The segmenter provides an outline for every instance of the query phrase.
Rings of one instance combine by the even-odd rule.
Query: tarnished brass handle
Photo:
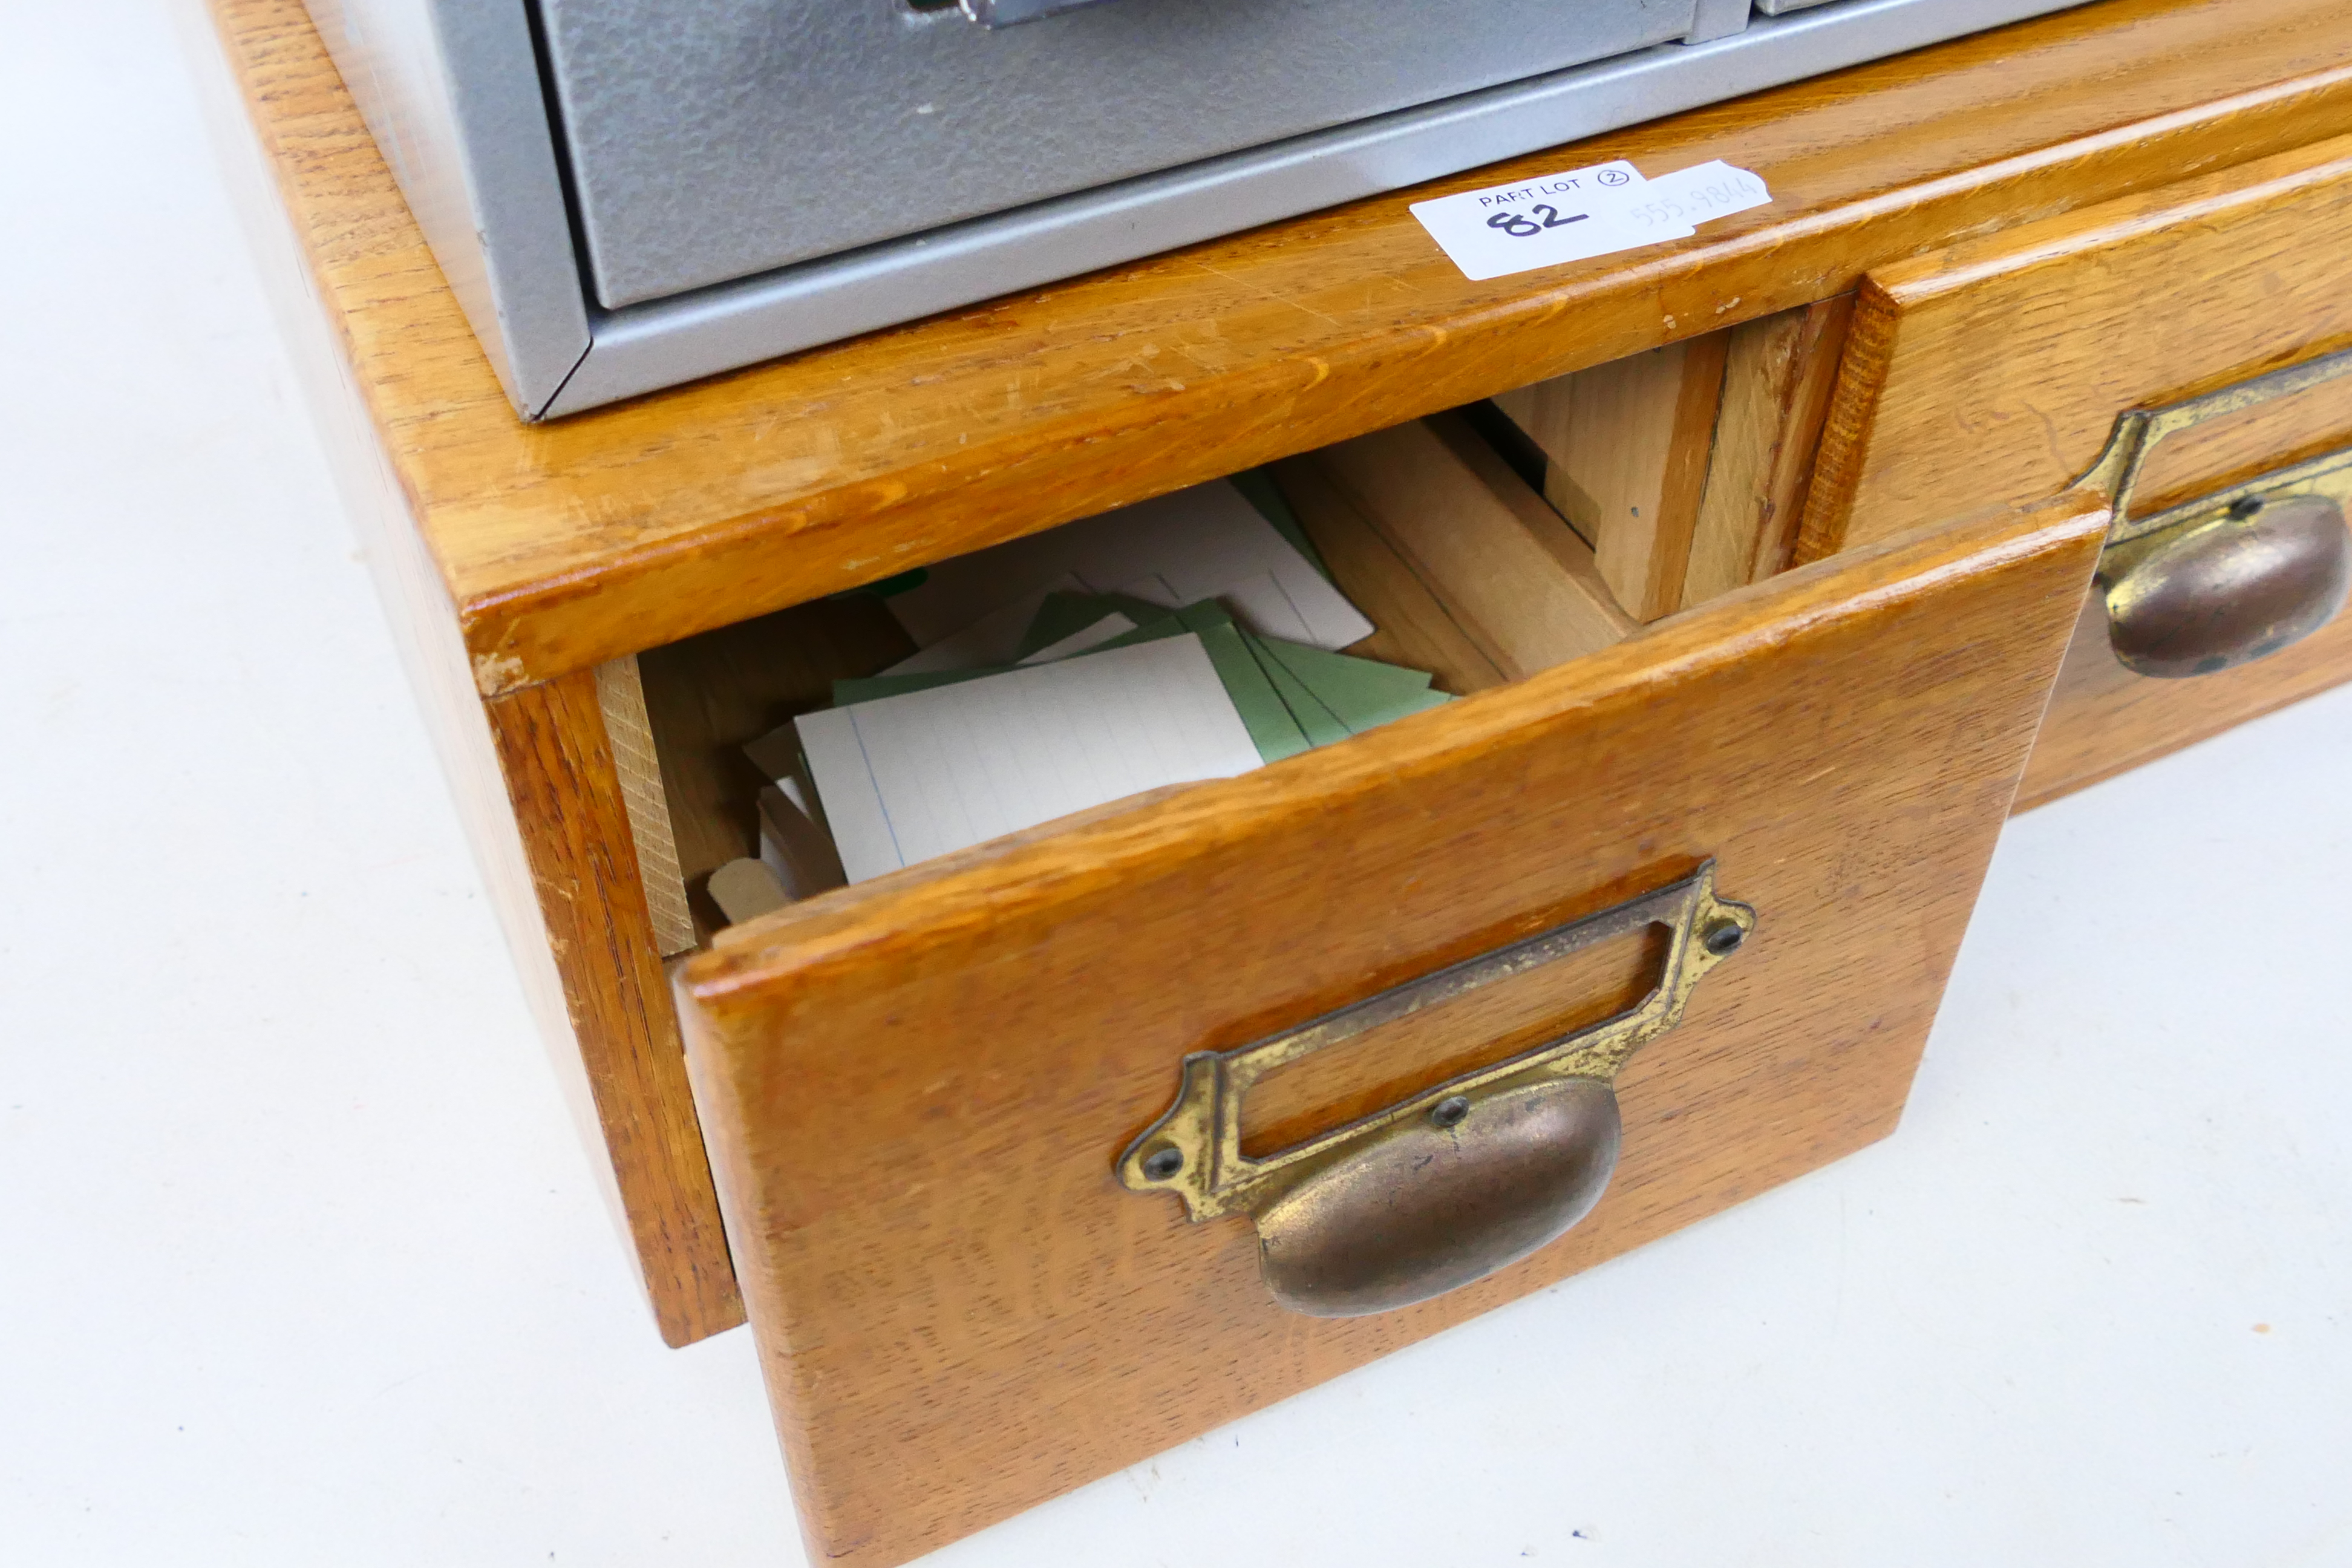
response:
[[[2341,609],[2352,586],[2352,535],[2344,509],[2352,497],[2352,451],[2315,459],[2143,519],[2132,515],[2132,501],[2150,450],[2172,433],[2350,374],[2352,351],[2327,355],[2194,399],[2122,416],[2107,451],[2084,481],[2111,495],[2115,517],[2097,574],[2116,658],[2137,674],[2169,679],[2216,673],[2275,653],[2326,626]]]
[[[2139,675],[2181,679],[2221,671],[2280,651],[2324,626],[2340,611],[2352,586],[2352,529],[2347,529],[2342,497],[2297,487],[2290,474],[2185,509],[2175,523],[2103,552],[2097,579],[2108,615],[2111,645],[2118,660]],[[2352,493],[2352,453],[2336,457],[2328,477]]]
[[[1716,897],[1712,860],[1687,878],[1612,909],[1398,986],[1297,1028],[1233,1050],[1187,1056],[1174,1105],[1119,1155],[1117,1174],[1129,1190],[1178,1194],[1196,1224],[1236,1212],[1251,1216],[1259,1234],[1262,1277],[1281,1306],[1310,1316],[1356,1316],[1407,1306],[1471,1282],[1529,1254],[1576,1225],[1599,1200],[1615,1165],[1621,1135],[1613,1078],[1642,1045],[1675,1026],[1699,978],[1742,946],[1758,920],[1752,908]],[[1638,1007],[1494,1065],[1460,1075],[1371,1115],[1258,1161],[1242,1153],[1241,1107],[1249,1087],[1273,1069],[1387,1024],[1654,923],[1672,932],[1661,982]]]

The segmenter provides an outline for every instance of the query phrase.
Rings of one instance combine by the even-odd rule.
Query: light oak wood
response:
[[[1654,621],[1680,608],[1723,395],[1731,332],[1727,329],[1499,395],[1495,401],[1548,456],[1543,494],[1595,550],[1601,575],[1621,606],[1638,622]]]
[[[647,713],[637,657],[633,655],[598,666],[595,672],[599,701],[619,781],[643,888],[661,956],[667,957],[696,948],[698,939],[679,858],[659,753]]]
[[[717,1216],[708,1163],[683,1066],[677,1025],[631,843],[619,780],[604,730],[594,672],[584,671],[501,697],[485,705],[509,806],[520,829],[541,919],[534,939],[557,956],[567,1016],[664,1336],[677,1345],[734,1325],[741,1312],[721,1234],[704,1229]]]
[[[478,689],[492,693],[554,677],[1008,537],[1852,289],[1863,272],[2026,214],[2061,214],[2340,132],[2352,110],[2352,18],[2336,0],[2115,0],[1227,238],[546,426],[518,426],[297,0],[210,0],[320,290],[460,625]],[[1425,196],[1622,155],[1657,174],[1723,156],[1765,175],[1776,200],[1675,244],[1479,284],[1462,279],[1406,210]]]
[[[638,657],[649,730],[656,741],[663,795],[674,829],[678,867],[698,942],[729,922],[704,886],[711,873],[734,859],[759,855],[758,792],[770,782],[742,753],[743,745],[801,714],[829,705],[835,679],[871,675],[913,652],[913,643],[877,597],[855,595],[803,605],[646,651]]]
[[[2352,137],[2343,137],[1958,245],[1873,271],[1862,287],[1799,549],[1805,560],[1989,504],[2023,504],[2053,494],[2087,471],[2109,440],[2119,414],[2240,381],[2352,340]],[[2157,490],[2193,494],[2236,472],[2276,468],[2304,448],[2352,443],[2352,391],[2336,387],[2276,410],[2258,410],[2158,449]]]
[[[1592,549],[1457,416],[1450,413],[1341,443],[1308,458],[1430,589],[1457,626],[1506,679],[1515,679],[1618,642],[1637,627],[1617,606],[1601,575]]]
[[[2231,670],[2183,679],[2152,679],[2127,671],[2110,652],[2104,610],[2095,599],[2087,607],[2060,675],[2020,790],[2017,810],[2030,809],[2352,679],[2352,613],[2340,614],[2333,624],[2285,650]]]
[[[1640,620],[1653,620],[1782,571],[1789,565],[1851,313],[1852,297],[1843,296],[1501,395],[1494,400],[1545,456],[1544,494],[1595,547],[1601,573],[1618,600]]]
[[[1343,493],[1316,459],[1303,457],[1272,465],[1271,475],[1338,584],[1379,630],[1347,650],[1353,654],[1432,673],[1436,688],[1457,696],[1504,683],[1505,677],[1416,572]]]
[[[680,975],[691,1068],[812,1558],[884,1568],[1732,1204],[1891,1131],[2105,531],[2105,515],[2074,497],[2028,519],[2005,515],[1781,575],[1568,665],[1233,780],[1179,788],[896,873],[724,933]],[[1479,1284],[1409,1310],[1353,1321],[1287,1316],[1267,1297],[1246,1223],[1186,1224],[1173,1201],[1119,1190],[1114,1156],[1168,1105],[1184,1053],[1240,1044],[1549,921],[1646,891],[1712,855],[1725,892],[1759,910],[1759,932],[1622,1075],[1624,1162],[1598,1211],[1564,1239]]]
[[[1852,296],[1843,297],[1746,324],[1729,332],[1721,411],[1712,437],[1705,493],[1696,520],[1678,605],[1693,608],[1733,589],[1776,574],[1792,563],[1796,536],[1850,319]]]
[[[730,924],[739,923],[768,914],[793,901],[778,875],[759,858],[745,858],[724,864],[706,879],[706,889]]]
[[[740,1313],[690,1123],[663,1065],[677,1049],[667,1008],[644,1001],[658,950],[602,706],[573,687],[499,719],[517,772],[502,783],[487,714],[464,691],[512,692],[982,544],[1846,291],[1872,268],[2029,214],[2060,214],[2294,147],[2342,129],[2352,108],[2352,16],[2325,0],[2118,0],[1109,271],[543,428],[517,425],[297,0],[208,0],[319,304],[305,319],[347,379],[335,393],[419,656],[478,851],[572,1100],[610,1152],[598,1160],[674,1343],[734,1322]],[[1405,211],[1419,197],[1613,155],[1656,173],[1720,155],[1766,173],[1777,202],[1675,246],[1480,285],[1461,279]],[[551,928],[566,898],[614,904]]]
[[[487,707],[478,697],[447,583],[336,331],[338,318],[311,290],[312,277],[245,119],[239,90],[209,29],[191,26],[188,53],[233,197],[269,288],[269,300],[439,754],[551,1066],[665,1341],[677,1346],[741,1323],[742,1315],[682,1063],[675,1014],[668,1002],[593,673]]]

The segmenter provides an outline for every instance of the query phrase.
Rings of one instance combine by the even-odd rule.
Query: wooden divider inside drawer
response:
[[[726,931],[678,979],[690,1070],[812,1558],[885,1568],[1716,1211],[1892,1131],[2106,525],[2105,512],[2075,497],[1788,574],[1566,664],[1247,774],[1120,805],[878,879]],[[1238,1217],[1192,1224],[1172,1196],[1122,1189],[1116,1162],[1171,1102],[1187,1053],[1228,1050],[1687,876],[1710,858],[1723,896],[1754,908],[1755,934],[1618,1077],[1623,1155],[1599,1208],[1560,1239],[1464,1289],[1374,1317],[1307,1319],[1282,1310],[1261,1279],[1255,1232]],[[1482,1047],[1435,1026],[1406,1043],[1433,1088]],[[1598,974],[1558,999],[1568,1019],[1631,973]],[[1415,1083],[1414,1062],[1387,1055],[1370,1068],[1384,1093]],[[1300,1111],[1347,1104],[1350,1085],[1313,1083]]]
[[[1621,605],[1645,623],[1777,574],[1789,565],[1818,437],[1828,405],[1852,300],[1843,296],[1507,393],[1494,401],[1543,455],[1545,496],[1594,547],[1601,574]]]
[[[638,719],[658,765],[625,776],[632,827],[643,855],[647,824],[668,828],[671,851],[667,862],[644,865],[649,907],[677,910],[661,928],[664,957],[694,949],[727,922],[705,889],[709,874],[731,860],[760,854],[757,796],[766,780],[743,754],[742,745],[797,715],[826,704],[835,679],[870,674],[913,652],[913,645],[877,598],[855,596],[813,602],[633,656]],[[616,704],[604,695],[609,723]],[[605,687],[621,683],[599,672]]]
[[[1496,678],[1514,680],[1609,646],[1635,631],[1636,624],[1617,607],[1597,568],[1592,549],[1456,415],[1441,415],[1356,438],[1275,467],[1276,478],[1290,494],[1312,538],[1334,538],[1349,563],[1380,556],[1367,545],[1348,542],[1351,531],[1369,529]],[[1336,559],[1331,565],[1343,588],[1354,587]],[[1493,682],[1470,674],[1471,689]],[[1400,625],[1417,625],[1415,615],[1401,617]],[[1368,605],[1375,624],[1389,625]]]

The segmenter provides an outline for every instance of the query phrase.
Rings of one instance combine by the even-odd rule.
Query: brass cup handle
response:
[[[1301,1026],[1229,1051],[1188,1055],[1174,1104],[1118,1156],[1117,1175],[1129,1191],[1176,1193],[1195,1224],[1240,1212],[1256,1225],[1262,1277],[1279,1305],[1310,1316],[1353,1317],[1409,1306],[1485,1277],[1548,1244],[1583,1218],[1600,1200],[1616,1163],[1622,1131],[1612,1079],[1641,1046],[1675,1026],[1699,978],[1738,950],[1757,925],[1752,908],[1716,897],[1712,860],[1687,878],[1603,911],[1395,987]],[[1250,1086],[1271,1070],[1371,1029],[1655,922],[1672,932],[1661,983],[1632,1011],[1430,1088],[1395,1105],[1260,1160],[1242,1153],[1241,1104]]]
[[[2257,487],[2199,503],[2169,526],[2103,552],[2096,582],[2108,615],[2111,646],[2120,663],[2141,675],[2171,679],[2218,672],[2266,657],[2317,631],[2340,611],[2352,586],[2352,536],[2339,496],[2290,489],[2274,476],[2268,496]],[[2352,453],[2338,458],[2335,477],[2352,488]]]
[[[2121,664],[2141,675],[2169,679],[2220,672],[2275,653],[2329,624],[2352,591],[2352,535],[2344,510],[2352,498],[2352,452],[2331,454],[2143,519],[2133,515],[2132,502],[2149,452],[2168,435],[2352,374],[2352,350],[2321,357],[2193,399],[2122,416],[2107,450],[2083,482],[2112,495],[2114,518],[2096,576],[2109,624],[2111,647]]]

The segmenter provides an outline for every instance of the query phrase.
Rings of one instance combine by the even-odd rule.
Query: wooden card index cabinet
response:
[[[2110,0],[1161,256],[553,423],[519,424],[297,0],[212,0],[211,77],[293,344],[536,1009],[665,1338],[680,1344],[751,1320],[812,1552],[883,1568],[1813,1168],[1893,1130],[2000,821],[2010,813],[2349,677],[2352,464],[2342,208],[2352,124],[2352,16],[2332,0]],[[1429,672],[1450,701],[1237,777],[1127,799],[725,926],[704,879],[754,845],[759,809],[739,746],[908,651],[864,585],[1080,518],[1249,469],[1277,492],[1375,633],[1356,653]],[[1720,158],[1760,175],[1774,200],[1663,245],[1478,283],[1462,277],[1410,216],[1412,201],[1622,157],[1655,175]],[[1448,1162],[1443,1191],[1379,1163],[1411,1140]]]

